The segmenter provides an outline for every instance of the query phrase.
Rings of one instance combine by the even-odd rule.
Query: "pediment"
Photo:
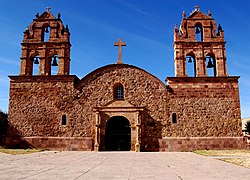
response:
[[[199,11],[194,11],[193,14],[192,12],[188,18],[189,19],[211,19],[211,17]]]
[[[114,100],[110,102],[103,107],[135,107],[135,106],[128,102],[129,101],[121,100]]]
[[[51,12],[47,11],[45,12],[38,17],[37,19],[40,20],[53,19],[57,19],[55,17]]]
[[[125,100],[113,100],[111,101],[105,105],[101,107],[94,107],[94,111],[101,111],[106,112],[104,111],[113,112],[127,112],[144,111],[145,109],[145,107],[138,107]]]

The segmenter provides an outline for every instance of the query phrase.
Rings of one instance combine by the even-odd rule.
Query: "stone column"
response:
[[[141,128],[140,115],[138,110],[136,113],[136,138],[135,151],[138,152],[140,151],[140,138],[139,140],[140,134],[140,129],[141,131],[140,126]]]
[[[100,115],[98,111],[96,112],[95,113],[95,118],[96,122],[95,127],[95,142],[94,149],[95,151],[99,151],[99,136],[100,132],[99,134],[100,119]]]

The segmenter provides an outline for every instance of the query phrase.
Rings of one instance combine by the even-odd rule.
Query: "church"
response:
[[[63,24],[60,13],[56,17],[48,9],[40,15],[36,13],[35,20],[25,29],[22,43],[22,51],[19,75],[10,76],[9,123],[8,133],[5,139],[6,147],[29,147],[58,150],[109,151],[188,151],[199,149],[221,149],[244,148],[245,142],[242,136],[238,80],[239,76],[228,76],[224,31],[221,25],[217,25],[210,12],[206,14],[200,11],[198,6],[188,16],[183,12],[180,27],[174,26],[174,57],[173,62],[175,70],[173,77],[166,77],[166,82],[163,82],[153,75],[138,67],[123,63],[122,58],[122,47],[127,44],[120,39],[113,44],[118,47],[118,58],[117,63],[103,66],[96,69],[82,78],[70,74],[70,64],[75,62],[70,57],[71,44],[70,39],[70,30],[68,26]],[[194,74],[191,76],[187,74],[188,66],[193,69]],[[38,74],[34,74],[35,65],[40,68]],[[57,67],[57,73],[52,75],[52,67]]]

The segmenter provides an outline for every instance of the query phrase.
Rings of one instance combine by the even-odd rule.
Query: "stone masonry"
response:
[[[174,36],[175,62],[176,77],[167,77],[165,84],[157,78],[144,70],[134,66],[122,63],[121,58],[119,63],[100,67],[81,79],[74,75],[69,75],[70,59],[70,48],[69,29],[62,24],[59,13],[56,19],[48,9],[41,15],[37,14],[30,27],[26,29],[22,45],[21,70],[19,76],[10,76],[9,128],[6,138],[6,146],[15,147],[21,147],[25,146],[60,150],[92,150],[101,151],[106,150],[106,143],[107,124],[112,117],[124,117],[128,120],[131,131],[130,150],[137,151],[180,151],[202,149],[245,148],[245,142],[241,135],[241,121],[239,97],[238,77],[227,76],[225,50],[225,43],[222,29],[220,25],[217,35],[215,31],[216,25],[210,13],[206,16],[197,6],[188,18],[184,12],[180,31],[176,26]],[[195,65],[196,73],[195,77],[188,77],[186,73],[186,60],[190,57]],[[33,65],[39,56],[39,75],[32,75]],[[51,67],[56,59],[58,63],[58,75],[51,75]],[[212,77],[207,75],[208,60],[216,75]],[[195,38],[195,30],[202,32],[202,39],[199,43]],[[46,43],[42,36],[47,32],[46,28],[50,28],[50,37]],[[116,95],[118,86],[122,87],[122,98],[117,99]]]

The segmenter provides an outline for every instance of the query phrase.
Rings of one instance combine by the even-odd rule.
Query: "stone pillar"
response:
[[[65,59],[64,58],[59,56],[58,59],[58,75],[64,75],[64,73]]]
[[[228,76],[227,73],[226,66],[226,62],[225,57],[224,59],[221,55],[220,57],[217,57],[216,62],[216,75],[219,76]]]
[[[139,136],[140,138],[140,134],[141,128],[140,130],[141,126],[140,117],[139,111],[137,111],[136,116],[136,138],[135,151],[138,152],[140,151],[140,141]]]
[[[40,56],[40,64],[39,71],[39,75],[45,75],[45,68],[46,64],[44,56],[42,59]]]
[[[95,112],[95,118],[96,122],[95,129],[95,138],[94,151],[99,151],[99,136],[100,132],[99,134],[100,120],[100,116],[99,112]]]
[[[47,58],[45,61],[45,75],[51,75],[51,58]]]
[[[182,49],[177,47],[177,44],[175,47],[174,58],[175,72],[175,76],[178,77],[185,77],[186,75],[186,71],[185,58],[183,54],[183,50]]]
[[[21,62],[20,75],[27,75],[26,71],[27,72],[26,70],[27,64],[27,59],[25,58],[21,58]]]
[[[206,57],[204,57],[204,53],[202,49],[202,46],[199,46],[199,49],[197,50],[198,52],[196,54],[196,77],[203,77],[207,76],[206,73]]]

